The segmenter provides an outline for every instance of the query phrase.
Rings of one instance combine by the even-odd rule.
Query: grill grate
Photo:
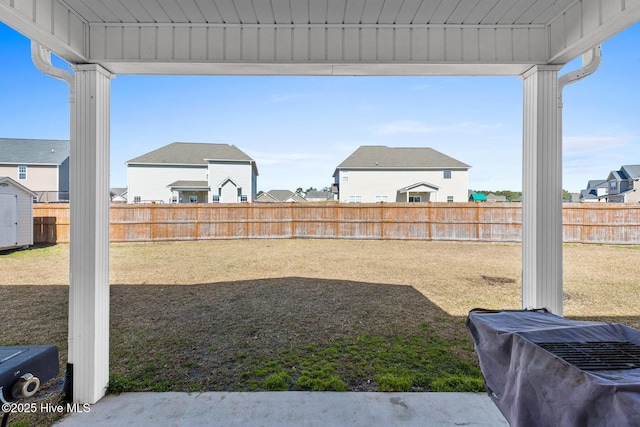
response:
[[[604,370],[614,370],[635,369],[640,368],[640,346],[629,342],[603,341],[597,342],[579,342],[537,343],[537,345],[548,351],[556,356],[580,369],[593,371]]]

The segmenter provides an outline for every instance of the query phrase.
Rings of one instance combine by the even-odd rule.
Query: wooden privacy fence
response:
[[[298,238],[444,240],[495,242],[517,242],[521,241],[522,215],[520,203],[420,203],[364,204],[309,203],[255,203],[234,205],[216,204],[129,204],[111,205],[110,237],[112,242],[135,242],[226,239]],[[563,240],[568,243],[640,244],[640,205],[600,204],[564,204],[563,209]],[[69,204],[35,204],[34,209],[34,243],[69,243]]]

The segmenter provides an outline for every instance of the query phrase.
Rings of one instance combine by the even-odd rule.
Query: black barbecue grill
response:
[[[3,409],[10,403],[22,398],[31,397],[37,393],[41,386],[57,376],[59,372],[59,365],[58,350],[56,346],[6,346],[0,348],[0,397]],[[5,412],[1,425],[6,425],[9,413]]]
[[[537,343],[537,345],[570,364],[580,369],[589,371],[639,369],[640,367],[640,346],[630,342],[606,341],[600,342],[567,342],[561,343],[555,342]]]
[[[640,331],[623,325],[600,322],[576,321],[556,316],[544,310],[513,310],[493,311],[477,309],[470,311],[466,326],[472,335],[489,396],[512,426],[640,426]]]

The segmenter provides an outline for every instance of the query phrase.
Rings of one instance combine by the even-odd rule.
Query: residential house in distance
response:
[[[489,202],[508,202],[506,196],[502,195],[497,195],[493,193],[490,193],[486,195],[486,200]]]
[[[255,199],[258,202],[268,202],[272,203],[281,202],[291,202],[295,203],[300,202],[306,202],[305,198],[301,195],[295,192],[288,190],[272,190],[263,193]]]
[[[36,194],[36,202],[56,202],[69,200],[69,170],[70,142],[65,140],[0,138],[0,176],[8,177]]]
[[[342,203],[407,202],[466,202],[468,198],[468,170],[471,166],[428,147],[417,147],[362,146],[335,168],[334,180],[338,193],[338,200]]]
[[[110,201],[113,203],[126,203],[127,201],[127,188],[111,188],[110,191]]]
[[[608,192],[607,201],[614,203],[636,203],[640,202],[640,193],[638,190],[640,187],[640,165],[623,165],[620,170],[615,171],[611,171],[607,179],[608,187]]]
[[[226,144],[175,142],[127,161],[127,203],[237,203],[255,201],[258,171],[255,161],[235,146]]]
[[[608,187],[607,180],[589,180],[588,183],[587,188],[581,191],[579,201],[584,203],[587,202],[606,202],[607,191]]]
[[[610,172],[606,180],[590,180],[586,189],[581,191],[580,196],[580,202],[601,202],[624,203],[636,203],[640,202],[640,191],[637,190],[640,188],[640,165],[623,165],[619,170],[615,170]]]
[[[334,193],[327,191],[311,190],[306,193],[305,196],[306,201],[311,202],[319,202],[334,201]]]

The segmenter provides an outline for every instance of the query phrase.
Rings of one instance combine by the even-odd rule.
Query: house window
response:
[[[409,196],[409,202],[412,203],[417,203],[421,202],[421,196]]]
[[[451,179],[451,170],[444,170],[443,173],[443,178],[446,179]]]
[[[355,196],[349,196],[349,203],[361,203],[361,196],[359,195]]]
[[[616,181],[612,181],[610,184],[610,189],[615,190],[617,187],[617,183]]]
[[[447,196],[447,202],[453,202],[454,200],[454,196]]]
[[[248,201],[248,197],[245,195],[241,195],[240,198],[240,202],[246,202]]]
[[[348,182],[349,178],[349,171],[347,170],[343,171],[342,172],[342,181],[344,182]]]
[[[198,201],[198,197],[195,195],[190,195],[189,198],[189,202],[192,203],[197,203]]]
[[[141,201],[141,196],[134,196],[134,203],[140,203]]]
[[[375,199],[376,203],[384,203],[388,202],[388,196],[384,195],[379,195],[381,196],[376,196]]]
[[[27,166],[23,165],[19,166],[18,167],[18,178],[21,180],[26,180],[27,178]]]
[[[220,196],[218,195],[213,195],[212,198],[212,202],[215,203],[219,203],[220,201]]]

